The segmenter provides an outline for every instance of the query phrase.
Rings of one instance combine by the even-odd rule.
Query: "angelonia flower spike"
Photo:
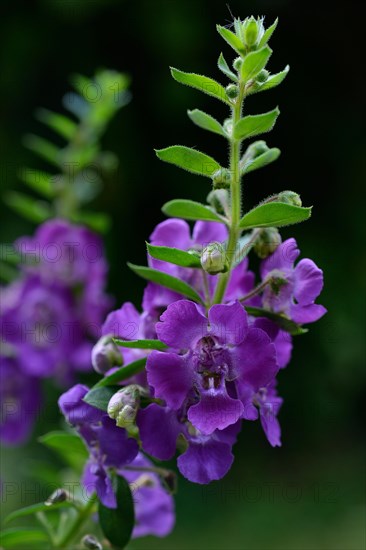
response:
[[[277,159],[281,151],[256,138],[272,129],[279,115],[278,106],[262,114],[243,114],[243,106],[250,110],[250,97],[279,85],[286,77],[290,67],[272,75],[267,68],[272,52],[268,43],[277,25],[277,20],[265,30],[263,18],[251,18],[235,19],[232,31],[218,25],[217,31],[234,52],[230,65],[220,53],[217,68],[230,80],[226,87],[208,77],[171,68],[173,79],[224,103],[228,109],[227,119],[221,122],[197,108],[187,113],[192,122],[204,130],[221,136],[229,145],[229,166],[222,166],[206,153],[184,146],[171,146],[156,151],[157,158],[208,179],[206,204],[180,199],[170,201],[162,207],[167,219],[155,227],[147,245],[147,266],[128,265],[134,272],[147,281],[140,312],[130,301],[108,315],[102,327],[102,336],[92,352],[93,368],[104,377],[91,389],[79,383],[61,396],[59,406],[67,422],[76,432],[68,437],[82,438],[85,450],[82,482],[88,493],[96,495],[83,509],[84,517],[98,508],[99,523],[104,536],[115,546],[124,547],[130,538],[147,534],[166,536],[174,525],[173,493],[175,476],[158,462],[176,458],[178,471],[192,483],[205,484],[224,478],[234,461],[233,447],[240,432],[245,431],[246,422],[257,422],[272,447],[281,446],[281,431],[278,416],[283,400],[277,389],[283,370],[290,362],[294,337],[308,331],[304,326],[321,318],[327,310],[315,302],[323,287],[323,273],[310,258],[298,260],[300,251],[293,237],[282,241],[279,228],[307,220],[312,208],[303,207],[299,195],[293,191],[278,191],[247,211],[244,186],[250,185],[250,172],[264,167]],[[250,259],[258,256],[260,267],[255,273]],[[129,488],[138,495],[133,503]]]

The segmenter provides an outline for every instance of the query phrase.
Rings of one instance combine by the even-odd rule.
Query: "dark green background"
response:
[[[289,63],[292,69],[283,86],[247,100],[246,112],[254,114],[280,106],[281,114],[274,131],[267,138],[269,145],[281,147],[282,155],[274,165],[250,175],[245,182],[245,203],[248,209],[268,194],[288,188],[299,191],[305,205],[314,205],[314,213],[309,223],[282,231],[284,237],[295,235],[304,256],[312,257],[325,271],[325,288],[320,300],[330,312],[304,336],[298,337],[291,365],[280,377],[280,391],[286,400],[280,415],[283,431],[283,448],[271,449],[258,424],[245,423],[235,450],[236,462],[227,478],[204,488],[181,480],[177,501],[178,523],[173,535],[163,541],[148,539],[132,543],[132,548],[186,549],[309,550],[360,550],[365,548],[364,499],[365,495],[363,435],[361,417],[365,395],[364,314],[365,265],[363,261],[365,208],[362,195],[365,173],[364,90],[360,17],[357,3],[330,4],[278,1],[230,1],[234,16],[265,15],[269,24],[279,15],[280,24],[270,44],[274,50],[269,67],[275,73]],[[231,18],[224,1],[170,1],[44,0],[3,2],[6,13],[1,22],[1,189],[21,189],[15,171],[23,165],[42,166],[20,143],[25,132],[46,133],[31,115],[37,106],[60,110],[61,96],[69,89],[68,76],[75,71],[91,76],[99,66],[126,71],[132,76],[133,102],[117,115],[102,143],[118,155],[122,164],[98,200],[98,208],[111,212],[114,226],[107,238],[108,258],[111,264],[110,289],[121,301],[130,300],[139,303],[143,286],[124,266],[127,259],[139,264],[145,261],[144,243],[155,224],[163,219],[160,204],[176,196],[203,201],[209,190],[207,181],[157,161],[152,149],[178,143],[202,149],[224,163],[228,155],[221,137],[210,135],[193,126],[186,115],[187,108],[201,107],[222,120],[227,114],[223,105],[190,89],[179,86],[169,76],[168,65],[220,78],[215,61],[222,50],[231,61],[231,51],[215,32],[215,23],[228,24]],[[41,448],[34,442],[29,448],[3,453],[5,477],[23,482]],[[0,242],[8,242],[33,228],[1,205],[2,233]],[[56,427],[58,415],[50,413],[39,421],[38,434]],[[8,509],[33,498],[18,494],[1,504]],[[54,396],[49,394],[51,410]]]

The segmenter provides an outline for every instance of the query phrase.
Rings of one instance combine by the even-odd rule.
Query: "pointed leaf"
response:
[[[164,204],[162,211],[168,216],[181,218],[189,220],[194,220],[215,221],[223,223],[223,219],[212,209],[210,207],[194,201],[182,199],[175,199]]]
[[[278,22],[278,18],[276,18],[276,19],[272,25],[266,29],[258,45],[258,47],[259,49],[266,45],[270,39],[277,26]]]
[[[277,148],[272,148],[267,151],[260,155],[259,155],[253,159],[248,160],[241,168],[241,173],[242,175],[261,168],[274,161],[280,156],[280,150]]]
[[[5,200],[8,205],[20,215],[29,220],[36,223],[42,223],[53,216],[51,208],[46,202],[40,201],[24,194],[13,191],[5,194]]]
[[[243,118],[238,122],[234,128],[233,135],[235,139],[245,139],[264,133],[269,132],[273,127],[280,112],[278,108],[263,114],[257,115],[250,115]]]
[[[36,117],[42,122],[47,125],[54,130],[64,138],[68,141],[72,139],[76,132],[77,128],[77,124],[69,118],[63,115],[50,111],[46,109],[40,109],[36,111]]]
[[[63,459],[65,463],[77,471],[81,471],[82,468],[89,455],[81,439],[76,435],[60,431],[52,431],[40,437],[39,441],[47,447],[51,449]]]
[[[55,186],[54,184],[58,176],[45,172],[31,168],[22,168],[18,174],[20,179],[28,186],[47,198],[53,198],[55,195]]]
[[[96,408],[107,412],[108,404],[113,395],[121,389],[121,386],[112,385],[110,386],[94,387],[84,396],[83,401]]]
[[[163,350],[167,348],[165,344],[159,340],[154,339],[134,340],[124,340],[117,338],[113,338],[114,342],[118,345],[122,347],[133,349],[138,349],[159,350]],[[155,247],[158,248],[165,248],[163,247]]]
[[[117,508],[107,508],[101,503],[99,503],[98,513],[100,525],[104,534],[111,544],[115,547],[122,549],[126,547],[131,537],[135,521],[134,507],[134,503],[129,483],[123,477],[115,475],[113,481],[117,504]]]
[[[107,233],[111,226],[111,221],[109,216],[105,213],[101,212],[97,212],[83,211],[78,213],[72,217],[73,221],[85,224],[95,231],[103,234]]]
[[[14,520],[23,517],[41,512],[53,511],[59,508],[69,508],[75,505],[70,501],[65,501],[50,505],[43,502],[35,504],[22,508],[16,510],[11,513],[5,518],[4,523],[9,523]]]
[[[219,25],[216,26],[217,30],[221,36],[236,52],[240,54],[244,54],[245,52],[245,47],[241,40],[238,37],[238,36],[228,29]]]
[[[194,149],[183,146],[172,146],[156,151],[158,158],[164,161],[175,165],[190,172],[207,177],[212,177],[214,173],[222,167],[218,164],[214,159],[203,153]]]
[[[230,69],[222,53],[221,53],[218,60],[218,68],[227,76],[231,79],[236,82],[238,81],[238,78],[236,74],[232,71]]]
[[[185,85],[192,87],[220,100],[229,105],[231,105],[227,97],[225,89],[221,84],[210,78],[205,76],[192,73],[186,73],[174,68],[171,68],[171,73],[174,79],[178,82]]]
[[[1,548],[17,548],[29,549],[34,547],[38,550],[40,547],[37,545],[42,544],[41,549],[44,548],[43,543],[50,543],[48,535],[43,531],[39,529],[25,528],[20,527],[18,528],[14,528],[3,530],[0,534],[0,544]]]
[[[121,367],[108,376],[105,377],[95,384],[91,391],[94,389],[112,385],[116,384],[133,376],[144,370],[146,363],[147,358],[142,358],[126,365]]]
[[[226,137],[224,130],[220,123],[213,117],[202,111],[198,109],[192,110],[192,111],[188,110],[188,115],[191,120],[198,126],[204,129],[223,136]]]
[[[177,278],[160,271],[150,268],[143,266],[139,266],[128,263],[127,265],[129,266],[131,270],[144,279],[170,289],[191,299],[202,304],[202,300],[198,293],[189,285],[185,282]]]
[[[154,258],[163,261],[167,262],[184,267],[195,268],[201,268],[200,258],[196,255],[180,249],[161,246],[154,246],[148,243],[147,244],[148,253]]]
[[[249,229],[261,227],[281,227],[298,223],[307,220],[311,215],[312,207],[308,208],[300,207],[285,203],[277,202],[271,202],[259,205],[247,213],[241,220],[238,226],[243,229]]]
[[[268,78],[260,87],[257,91],[259,92],[274,88],[275,87],[282,83],[283,79],[284,80],[288,73],[290,69],[289,65],[287,65],[284,70],[280,72],[270,76]]]
[[[45,160],[51,164],[57,167],[61,167],[60,156],[60,150],[52,143],[46,140],[35,135],[28,135],[24,137],[24,143],[27,148],[31,150]]]
[[[280,326],[281,329],[284,330],[292,335],[300,335],[308,332],[308,329],[305,329],[291,320],[284,316],[264,309],[248,306],[244,305],[244,306],[248,314],[257,317],[265,317],[273,321]]]
[[[259,50],[250,53],[244,58],[241,69],[241,75],[243,80],[247,81],[255,77],[266,65],[272,53],[270,46],[266,46]]]

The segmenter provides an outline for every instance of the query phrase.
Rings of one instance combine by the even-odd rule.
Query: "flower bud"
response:
[[[278,201],[300,207],[302,206],[302,202],[300,196],[296,193],[292,191],[284,191],[280,193],[279,192],[277,199]]]
[[[211,191],[207,197],[207,202],[215,209],[217,213],[226,215],[229,205],[229,192],[225,189],[215,189]]]
[[[121,366],[123,363],[123,359],[121,354],[111,335],[107,335],[100,338],[100,339],[93,348],[91,357],[94,370],[100,374],[104,374],[114,366]]]
[[[244,41],[247,46],[250,47],[256,44],[259,32],[259,28],[258,23],[252,15],[250,18],[245,19],[244,23],[243,24],[243,31]]]
[[[274,252],[281,243],[282,241],[281,236],[277,228],[265,228],[261,230],[261,231],[259,236],[256,241],[254,246],[254,250],[260,259],[264,259]]]
[[[256,77],[256,81],[262,84],[262,83],[266,82],[268,78],[270,73],[265,69],[264,69],[260,71]]]
[[[228,271],[228,266],[225,249],[221,243],[217,242],[213,242],[204,248],[201,257],[201,265],[204,270],[210,274],[214,275]]]
[[[213,185],[214,189],[226,189],[230,188],[231,179],[231,175],[229,170],[225,168],[221,168],[213,174]]]
[[[110,418],[116,420],[116,426],[124,428],[132,424],[135,420],[140,403],[140,396],[144,389],[135,384],[132,384],[123,388],[113,395],[108,404],[107,411]]]
[[[239,72],[241,69],[243,61],[242,56],[241,58],[240,56],[236,58],[233,63],[233,68],[237,71]]]
[[[267,146],[265,141],[261,140],[258,140],[250,145],[245,152],[241,159],[240,164],[241,169],[248,161],[249,161],[254,159],[269,150],[268,146]]]
[[[55,490],[46,500],[44,504],[47,506],[49,506],[70,500],[70,496],[69,492],[64,489],[60,488],[56,490]]]
[[[225,88],[227,96],[231,99],[235,99],[238,96],[239,92],[238,86],[237,86],[234,84],[230,84]]]
[[[82,538],[81,542],[86,549],[91,550],[103,550],[103,548],[101,544],[95,536],[90,534],[87,534]]]

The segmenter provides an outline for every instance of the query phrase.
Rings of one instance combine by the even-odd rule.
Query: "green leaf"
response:
[[[38,529],[26,528],[18,527],[20,528],[12,528],[4,530],[0,533],[0,546],[3,548],[17,548],[27,549],[39,544],[44,543],[49,543],[49,537],[45,532]]]
[[[103,378],[93,387],[91,391],[97,388],[101,388],[105,386],[108,386],[116,384],[133,376],[144,370],[146,363],[147,358],[141,358],[125,366],[121,367],[115,371],[110,375]]]
[[[60,156],[60,150],[52,143],[46,140],[35,135],[28,135],[24,137],[24,145],[45,160],[51,164],[59,168],[61,167]]]
[[[7,204],[21,216],[29,220],[38,224],[43,222],[52,217],[52,211],[50,207],[47,203],[28,196],[22,193],[11,191],[6,194],[4,198]]]
[[[233,268],[240,264],[244,258],[248,255],[250,251],[253,247],[255,243],[255,239],[250,232],[239,239],[237,247],[238,250],[235,254],[234,260],[232,265],[232,269]]]
[[[148,252],[153,258],[167,262],[184,267],[193,268],[201,268],[200,258],[196,255],[186,251],[175,248],[160,246],[155,246],[147,243]]]
[[[88,457],[88,453],[81,439],[76,435],[60,431],[52,431],[40,437],[39,441],[47,447],[51,449],[63,459],[65,463],[77,471],[81,471],[83,466]]]
[[[223,222],[223,220],[214,210],[207,206],[194,201],[182,199],[176,199],[163,204],[162,211],[168,216],[182,218],[189,220],[199,220]]]
[[[122,347],[134,349],[162,350],[167,349],[167,345],[159,340],[152,339],[136,340],[124,340],[117,338],[113,338],[114,342],[118,345]]]
[[[226,137],[226,135],[221,125],[215,118],[200,110],[196,109],[192,111],[188,110],[188,116],[195,124],[201,128]]]
[[[229,105],[231,105],[227,97],[225,89],[223,86],[214,80],[208,77],[192,73],[186,73],[174,68],[171,68],[171,73],[174,79],[178,82],[185,85],[192,87],[220,100]]]
[[[9,523],[14,520],[26,516],[35,514],[39,512],[43,512],[52,511],[61,508],[69,508],[74,506],[72,502],[68,501],[64,501],[66,502],[61,502],[50,505],[43,503],[45,502],[35,504],[16,510],[11,513],[5,518],[4,523]]]
[[[27,185],[31,188],[47,198],[53,198],[55,195],[55,188],[54,184],[58,176],[38,170],[31,168],[22,168],[18,175],[21,180]]]
[[[122,388],[119,386],[105,386],[103,387],[94,387],[84,396],[83,401],[94,407],[104,411],[107,411],[108,404],[113,395]]]
[[[248,160],[241,168],[241,174],[243,175],[263,167],[272,162],[276,160],[280,155],[280,150],[277,148],[272,148],[252,159]]]
[[[236,74],[232,71],[230,69],[222,53],[221,53],[218,60],[218,68],[227,76],[232,80],[236,82],[238,81],[238,78]]]
[[[245,47],[241,40],[238,37],[238,36],[228,29],[219,25],[216,26],[217,30],[221,36],[236,52],[240,54],[244,54],[245,52]]]
[[[267,28],[262,37],[258,45],[258,47],[259,49],[266,45],[270,39],[277,26],[278,22],[278,18],[276,18],[275,22],[269,27]]]
[[[266,65],[272,53],[270,46],[266,46],[261,49],[250,53],[243,59],[241,70],[241,75],[243,80],[247,81],[255,77]]]
[[[122,476],[114,476],[113,483],[114,484],[117,503],[117,508],[107,508],[100,501],[98,512],[100,525],[104,534],[111,544],[118,548],[125,548],[131,537],[135,521],[134,508],[134,503],[129,483]]]
[[[247,139],[263,133],[269,132],[273,127],[280,112],[278,107],[273,110],[263,114],[257,115],[250,115],[243,118],[236,124],[234,128],[233,135],[235,139]]]
[[[291,205],[286,203],[276,202],[271,202],[259,205],[247,213],[241,220],[238,226],[243,229],[248,229],[264,227],[281,227],[298,223],[307,220],[311,215],[312,207],[306,208]]]
[[[48,110],[43,108],[36,111],[36,116],[39,120],[47,125],[58,133],[64,138],[68,141],[73,138],[77,130],[77,124],[66,116]]]
[[[106,214],[102,212],[97,212],[83,211],[78,213],[72,217],[73,221],[85,224],[95,231],[103,234],[107,233],[111,226],[111,222],[110,217]]]
[[[139,266],[128,263],[127,265],[138,275],[146,280],[153,282],[174,291],[187,297],[197,302],[202,303],[202,300],[198,293],[189,285],[183,281],[177,278],[160,271],[147,267],[143,266]]]
[[[244,306],[248,314],[257,317],[265,317],[273,321],[280,326],[280,328],[284,330],[292,335],[300,335],[308,332],[308,329],[305,329],[291,320],[284,316],[264,309],[248,306],[244,305]]]
[[[155,150],[158,158],[164,161],[175,165],[190,172],[207,177],[212,177],[214,173],[222,167],[218,164],[214,159],[203,153],[197,150],[183,146],[172,146],[164,149]]]
[[[271,89],[281,84],[287,75],[290,69],[289,65],[287,65],[284,70],[280,72],[270,76],[268,78],[260,87],[257,91],[259,92],[262,91],[266,90]]]

